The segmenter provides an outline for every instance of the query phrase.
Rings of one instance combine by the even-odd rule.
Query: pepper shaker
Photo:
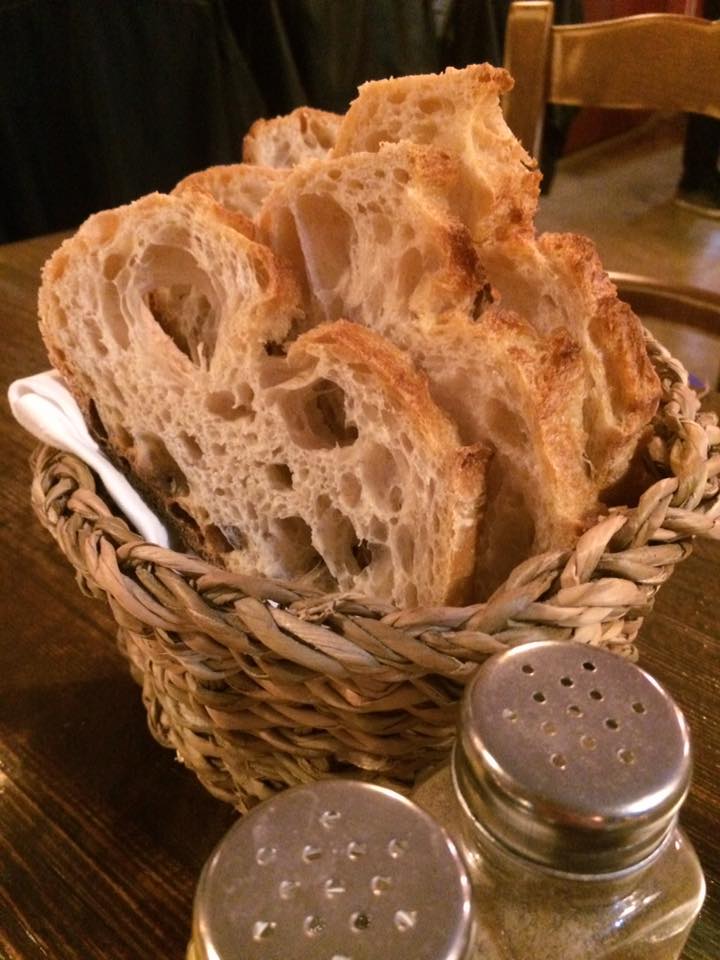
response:
[[[706,893],[702,871],[688,838],[677,827],[677,814],[690,786],[691,758],[688,728],[681,712],[661,685],[639,667],[606,651],[571,642],[546,641],[519,646],[485,661],[467,688],[462,702],[458,735],[451,764],[418,785],[412,797],[449,829],[469,867],[479,919],[494,943],[487,955],[507,960],[677,960]]]

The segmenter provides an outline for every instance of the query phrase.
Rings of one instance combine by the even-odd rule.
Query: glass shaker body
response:
[[[562,873],[533,863],[509,851],[473,825],[456,794],[451,767],[441,768],[417,787],[412,799],[441,823],[454,838],[468,867],[474,892],[478,921],[486,932],[485,958],[494,960],[677,960],[704,899],[705,887],[700,865],[690,842],[682,831],[673,827],[659,849],[646,863],[607,876]]]
[[[446,827],[456,841],[471,875],[478,917],[492,944],[485,954],[491,960],[677,960],[706,893],[701,867],[689,840],[677,826],[677,812],[689,785],[690,759],[688,732],[681,714],[663,689],[641,670],[614,655],[572,643],[539,643],[517,648],[487,662],[466,691],[461,714],[461,727],[451,767],[440,769],[415,788],[413,799]]]

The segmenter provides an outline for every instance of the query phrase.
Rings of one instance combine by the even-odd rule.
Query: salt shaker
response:
[[[197,890],[188,960],[358,960],[387,957],[396,960],[480,960],[478,931],[472,917],[472,897],[468,875],[449,836],[432,818],[405,797],[382,787],[351,780],[329,780],[288,789],[255,808],[232,828],[206,863]]]
[[[485,956],[507,960],[676,960],[706,894],[702,871],[692,846],[677,824],[677,814],[689,787],[691,768],[689,733],[683,716],[666,691],[642,669],[608,652],[574,642],[529,643],[493,657],[480,667],[463,698],[458,735],[451,765],[434,774],[416,788],[413,798],[448,828],[469,868],[479,919],[494,943]]]

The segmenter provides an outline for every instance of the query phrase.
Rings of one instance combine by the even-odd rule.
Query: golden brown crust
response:
[[[595,385],[595,401],[600,400],[597,391],[604,391],[605,409],[595,415],[588,456],[598,465],[597,481],[601,488],[616,483],[627,467],[643,431],[657,410],[661,394],[661,385],[648,356],[641,323],[628,305],[620,301],[615,288],[602,267],[596,248],[590,239],[572,234],[542,234],[537,243],[552,267],[567,278],[582,299],[587,331],[587,353],[594,352],[597,358],[597,368],[593,373]]]
[[[361,86],[342,123],[333,152],[335,157],[362,151],[377,151],[385,143],[408,141],[437,148],[451,153],[461,165],[464,174],[456,190],[449,191],[447,197],[456,215],[466,224],[477,244],[500,239],[513,229],[532,233],[539,192],[540,177],[535,162],[525,151],[504,122],[499,97],[513,85],[506,71],[482,63],[459,70],[448,68],[444,73],[371,81]]]

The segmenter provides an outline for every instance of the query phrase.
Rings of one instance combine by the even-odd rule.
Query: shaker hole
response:
[[[534,672],[534,667],[530,664],[527,663],[522,665],[522,670],[525,674],[532,675]]]
[[[392,858],[397,859],[401,857],[407,850],[409,846],[409,842],[405,839],[392,838],[388,844],[388,852]]]
[[[546,697],[542,691],[536,691],[533,695],[533,700],[539,703],[543,703],[546,702]]]
[[[392,884],[392,878],[388,876],[377,875],[372,878],[370,886],[372,893],[376,896],[380,896],[391,888]]]
[[[517,712],[509,708],[504,708],[502,712],[502,718],[514,722],[517,720],[518,716]]]
[[[619,760],[623,763],[627,765],[633,764],[635,761],[635,755],[631,749],[621,748],[617,753]]]
[[[333,878],[328,878],[324,884],[324,891],[327,898],[331,899],[346,893],[346,886],[344,881]]]
[[[303,848],[302,857],[305,862],[313,862],[319,860],[322,856],[322,848],[312,845],[307,845]]]
[[[571,716],[579,718],[583,716],[583,711],[577,704],[572,704],[567,707],[567,713]]]
[[[356,912],[351,915],[350,925],[353,932],[361,932],[369,928],[370,922],[369,916],[363,912]]]
[[[541,729],[544,734],[551,736],[557,734],[557,727],[552,721],[546,720],[541,725]]]
[[[413,910],[397,910],[394,916],[394,923],[397,930],[402,933],[406,932],[414,928],[417,922],[417,911]]]
[[[553,765],[554,766],[559,769],[565,769],[567,762],[565,756],[561,754],[556,753],[551,755],[550,760]]]
[[[572,678],[567,676],[561,678],[560,682],[563,686],[567,687],[571,687],[575,684]]]
[[[593,672],[597,669],[595,664],[590,661],[585,661],[582,665],[584,670]]]
[[[580,743],[583,748],[587,750],[594,750],[597,745],[597,741],[594,737],[587,735],[583,735],[580,739]]]
[[[303,925],[304,931],[308,936],[313,937],[317,936],[322,933],[326,925],[324,920],[320,917],[316,915],[310,915],[305,918]]]
[[[619,722],[613,718],[609,718],[605,720],[605,726],[609,729],[614,731],[619,729]]]
[[[351,841],[347,847],[347,854],[349,859],[356,860],[365,855],[367,851],[367,847],[365,843],[357,841]]]
[[[257,864],[263,866],[271,863],[277,858],[277,849],[271,846],[267,847],[264,846],[257,849],[255,858]]]
[[[602,692],[596,689],[591,690],[589,695],[591,699],[599,701],[603,699],[603,695]]]
[[[334,810],[326,810],[319,816],[319,822],[325,829],[329,829],[335,825],[341,818],[341,814],[340,811]]]
[[[278,925],[273,921],[258,920],[253,924],[252,933],[253,939],[257,942],[265,940],[272,936]]]
[[[638,701],[632,704],[632,708],[635,713],[642,714],[646,713],[646,709],[643,703]]]

